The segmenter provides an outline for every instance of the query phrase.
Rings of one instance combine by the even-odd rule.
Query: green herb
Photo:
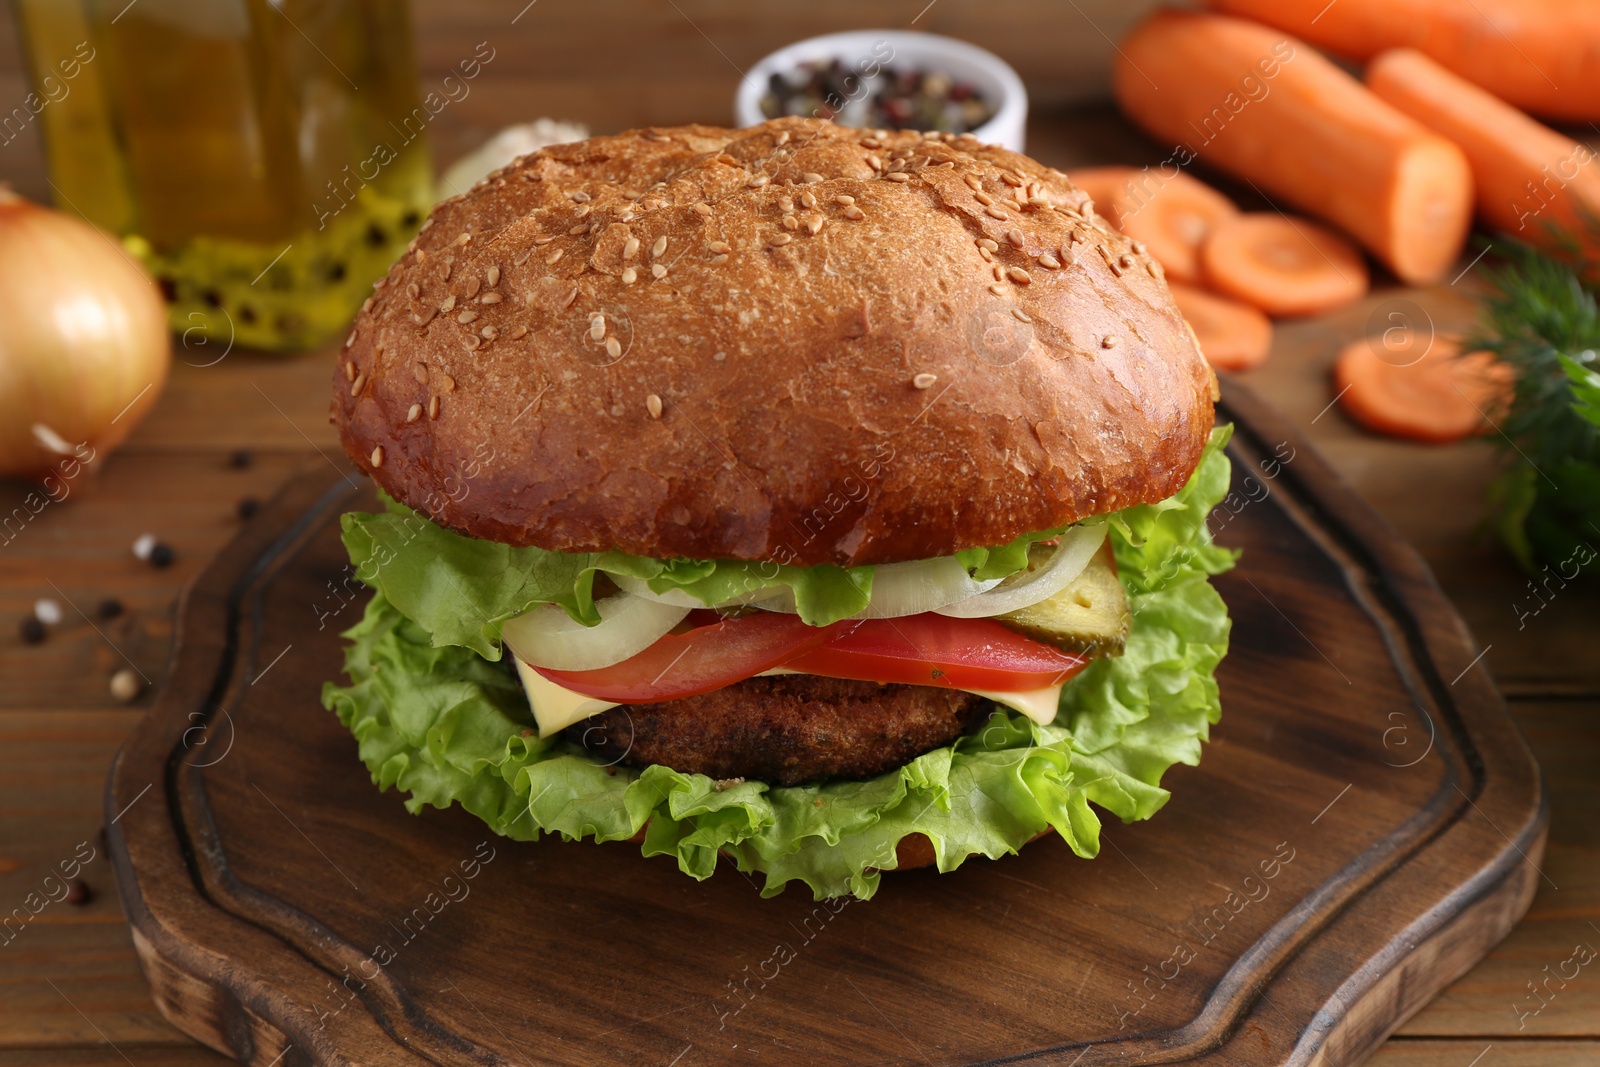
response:
[[[1488,349],[1516,372],[1514,395],[1509,412],[1499,426],[1510,467],[1491,487],[1492,521],[1506,546],[1528,571],[1573,561],[1578,550],[1600,543],[1600,376],[1593,370],[1600,347],[1600,304],[1582,266],[1559,260],[1514,241],[1505,247],[1503,265],[1489,272],[1492,293],[1486,300],[1481,336],[1468,341],[1467,350]],[[1600,571],[1591,549],[1585,572]]]

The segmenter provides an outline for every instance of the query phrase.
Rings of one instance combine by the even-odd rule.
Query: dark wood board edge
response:
[[[221,1052],[252,1063],[271,1063],[289,1039],[263,1020],[261,1009],[274,1018],[285,1004],[242,1004],[229,992],[211,985],[208,999],[177,963],[201,965],[202,972],[226,976],[226,961],[198,947],[202,944],[250,945],[244,955],[253,961],[252,971],[261,972],[263,962],[273,958],[290,970],[320,973],[313,962],[245,919],[219,914],[205,916],[206,937],[196,929],[197,912],[217,908],[192,879],[193,867],[164,872],[189,883],[193,907],[181,908],[185,935],[170,935],[142,903],[123,834],[152,831],[143,825],[154,817],[177,818],[169,785],[156,805],[145,795],[143,815],[127,814],[128,827],[112,824],[112,852],[136,934],[136,946],[164,1013],[181,1025],[191,1021],[198,1001],[210,999],[201,1017],[216,1020],[196,1035]],[[1471,702],[1504,710],[1481,663],[1474,664],[1471,639],[1419,559],[1352,491],[1344,487],[1292,426],[1235,383],[1228,384],[1226,408],[1239,416],[1240,430],[1262,444],[1267,438],[1293,440],[1301,453],[1289,470],[1297,492],[1315,504],[1320,518],[1333,528],[1342,528],[1359,556],[1394,587],[1401,608],[1415,617],[1420,638],[1444,671],[1459,663]],[[151,710],[146,726],[166,717],[176,723],[208,698],[206,679],[215,679],[224,658],[233,592],[248,583],[239,581],[290,525],[302,518],[335,478],[311,478],[294,481],[197,579],[185,597],[179,628],[192,619],[197,634],[180,633],[171,676],[175,681]],[[1417,964],[1366,977],[1358,971],[1331,1000],[1322,1016],[1330,1036],[1319,1044],[1324,1050],[1345,1049],[1362,1055],[1384,1035],[1361,1041],[1345,1035],[1366,1032],[1357,1023],[1374,1012],[1398,973],[1425,970]],[[1536,767],[1510,720],[1502,714],[1499,722],[1473,722],[1470,729],[1477,748],[1525,765],[1523,774],[1510,773],[1524,787],[1532,780],[1540,814],[1520,829],[1542,844],[1544,809]],[[1476,936],[1462,934],[1456,943],[1441,932],[1426,944],[1440,944],[1440,956],[1463,960],[1462,970],[1498,939],[1527,906],[1533,885],[1514,893],[1503,923],[1492,923]],[[140,790],[134,781],[155,782],[150,759],[137,768],[119,757],[107,790],[108,818]],[[1412,974],[1405,985],[1405,1015],[1393,1022],[1392,1030],[1456,974]],[[1474,800],[1495,805],[1515,799],[1516,790],[1504,791],[1497,778]],[[347,1062],[337,1050],[300,1035],[321,1062]],[[371,1034],[402,1058],[366,1062],[426,1063],[402,1051],[391,1036]],[[1455,932],[1467,928],[1460,912],[1440,929]],[[165,836],[171,849],[175,832],[168,821]],[[1342,1054],[1324,1063],[1352,1062]],[[1508,886],[1515,884],[1514,870],[1502,881]],[[293,1049],[280,1063],[296,1062]],[[348,486],[339,496],[353,494],[358,486]],[[1350,985],[1365,981],[1365,992]],[[1480,908],[1482,901],[1459,906]],[[173,1011],[187,1007],[181,1019]]]

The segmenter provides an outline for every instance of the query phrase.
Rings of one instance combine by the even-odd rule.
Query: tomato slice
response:
[[[1059,684],[1082,670],[1089,659],[1060,651],[988,619],[961,619],[926,613],[901,618],[842,622],[820,628],[805,625],[794,615],[760,611],[720,619],[712,612],[690,614],[691,630],[664,636],[651,647],[623,662],[591,671],[561,671],[535,667],[541,675],[566,688],[596,698],[625,704],[658,702],[697,695],[718,689],[777,667],[828,677],[1003,692],[1022,692]]]
[[[754,612],[707,622],[682,633],[665,635],[649,648],[620,663],[590,671],[564,671],[535,667],[538,673],[565,688],[597,698],[620,703],[649,703],[682,698],[712,691],[781,665],[796,655],[826,643],[843,624],[820,628],[805,625],[796,614]],[[714,612],[694,612],[688,617],[691,624],[718,618]]]
[[[1021,692],[1060,684],[1081,671],[1089,661],[1086,657],[1063,652],[985,618],[965,619],[925,613],[901,618],[867,620],[850,625],[825,645],[798,653],[783,664],[786,668],[829,677],[1001,692]]]

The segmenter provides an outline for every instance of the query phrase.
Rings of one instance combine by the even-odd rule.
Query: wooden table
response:
[[[107,679],[125,665],[162,684],[177,593],[237,527],[236,502],[270,495],[287,476],[338,451],[326,417],[330,352],[281,358],[236,351],[223,358],[180,351],[171,382],[154,412],[96,479],[76,485],[66,502],[49,505],[0,549],[0,915],[7,914],[84,843],[96,853],[79,875],[94,893],[86,905],[51,904],[0,950],[0,1064],[207,1064],[224,1062],[168,1026],[149,1002],[99,843],[105,768],[142,710],[112,700]],[[1420,550],[1486,650],[1485,658],[1549,777],[1554,809],[1541,890],[1528,916],[1486,960],[1401,1028],[1372,1062],[1383,1067],[1539,1067],[1600,1062],[1600,966],[1585,967],[1534,1015],[1530,990],[1581,944],[1600,946],[1600,606],[1594,589],[1566,589],[1536,616],[1517,621],[1525,580],[1478,527],[1496,454],[1488,442],[1429,448],[1375,438],[1358,431],[1329,404],[1328,368],[1337,350],[1408,299],[1427,309],[1441,328],[1466,326],[1473,318],[1472,274],[1425,292],[1381,291],[1359,306],[1322,319],[1279,326],[1276,356],[1249,381],[1299,423],[1344,475]],[[423,81],[431,82],[482,39],[498,52],[470,97],[440,116],[432,137],[443,162],[505,123],[547,113],[610,130],[643,123],[725,119],[738,68],[787,40],[840,27],[907,24],[922,5],[833,0],[756,15],[735,0],[660,5],[641,0],[613,0],[602,15],[574,1],[544,0],[512,23],[524,0],[418,3]],[[1104,105],[1074,106],[1103,87],[1109,44],[1148,4],[1021,0],[1005,7],[942,0],[916,26],[966,37],[1010,57],[1029,82],[1035,101],[1030,150],[1054,166],[1160,159]],[[32,135],[0,150],[0,177],[41,200],[48,191]],[[0,0],[0,113],[26,93],[5,0]],[[22,644],[16,626],[40,596],[60,600],[68,616],[39,647]],[[129,546],[146,531],[173,545],[177,562],[161,571],[135,560]],[[27,487],[0,481],[0,515],[21,504]],[[95,618],[96,604],[116,596],[128,610],[114,621]],[[252,460],[241,469],[229,457],[243,448]]]

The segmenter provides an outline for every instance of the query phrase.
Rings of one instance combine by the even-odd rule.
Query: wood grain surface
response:
[[[157,687],[165,680],[176,593],[237,530],[236,500],[270,496],[292,473],[320,466],[338,450],[325,419],[328,352],[287,359],[237,352],[208,368],[209,355],[180,351],[173,380],[152,415],[94,481],[39,515],[23,535],[0,549],[0,913],[16,906],[82,843],[96,844],[106,766],[148,705],[119,706],[107,693],[107,677],[130,660]],[[1559,1067],[1600,1062],[1600,980],[1594,966],[1541,1002],[1528,991],[1584,942],[1600,946],[1600,713],[1600,603],[1592,590],[1573,589],[1519,628],[1516,612],[1526,581],[1481,532],[1482,491],[1493,473],[1493,445],[1480,441],[1439,448],[1373,438],[1329,410],[1328,371],[1337,349],[1410,300],[1443,327],[1471,323],[1475,272],[1426,292],[1383,288],[1362,304],[1330,318],[1277,326],[1273,359],[1248,377],[1423,556],[1470,628],[1550,782],[1552,819],[1540,888],[1529,913],[1488,957],[1404,1025],[1370,1061],[1382,1067]],[[784,12],[733,2],[660,4],[652,0],[542,0],[512,25],[525,0],[419,0],[416,6],[422,78],[437,78],[491,26],[505,62],[491,65],[474,95],[442,115],[432,131],[436,160],[445,164],[504,124],[546,114],[585,121],[602,132],[650,121],[724,120],[736,75],[719,50],[741,65],[796,36],[870,24],[907,25],[926,4],[813,4]],[[80,874],[94,894],[84,906],[51,905],[0,951],[0,1067],[11,1064],[211,1064],[225,1061],[182,1036],[158,1015],[140,973],[102,849]],[[1029,150],[1052,166],[1159,160],[1162,150],[1129,130],[1108,107],[1065,108],[1063,104],[1102,95],[1112,39],[1149,3],[940,0],[915,25],[965,35],[1005,54],[1028,80],[1034,101]],[[22,646],[14,626],[40,596],[69,599],[93,615],[96,601],[115,595],[130,609],[121,619],[94,623],[73,611],[42,646]],[[49,199],[37,144],[31,135],[0,149],[0,177],[34,198]],[[6,0],[0,0],[0,101],[11,107],[27,92]],[[177,547],[177,562],[158,572],[135,561],[128,546],[142,532],[154,532]],[[19,505],[27,488],[0,481],[0,512]],[[251,448],[254,464],[234,470],[227,457],[234,448]]]
[[[875,900],[818,905],[799,893],[768,901],[731,869],[701,886],[627,848],[496,840],[459,809],[410,817],[395,796],[380,795],[317,695],[343,659],[326,587],[346,569],[337,516],[375,501],[339,469],[297,478],[199,577],[181,605],[170,683],[116,760],[107,789],[110,855],[157,1004],[187,1032],[246,1063],[509,1063],[527,1048],[547,1063],[740,1062],[752,1051],[792,1063],[918,1063],[966,1064],[1029,1056],[1043,1063],[1354,1064],[1449,980],[1467,969],[1521,917],[1537,887],[1547,813],[1539,774],[1465,632],[1415,554],[1339,481],[1288,422],[1230,382],[1221,417],[1235,422],[1235,494],[1212,523],[1221,543],[1243,550],[1241,567],[1217,580],[1236,624],[1220,676],[1228,717],[1199,768],[1170,772],[1174,800],[1150,823],[1108,828],[1102,860],[1087,866],[1052,839],[1006,861],[891,877]]]

